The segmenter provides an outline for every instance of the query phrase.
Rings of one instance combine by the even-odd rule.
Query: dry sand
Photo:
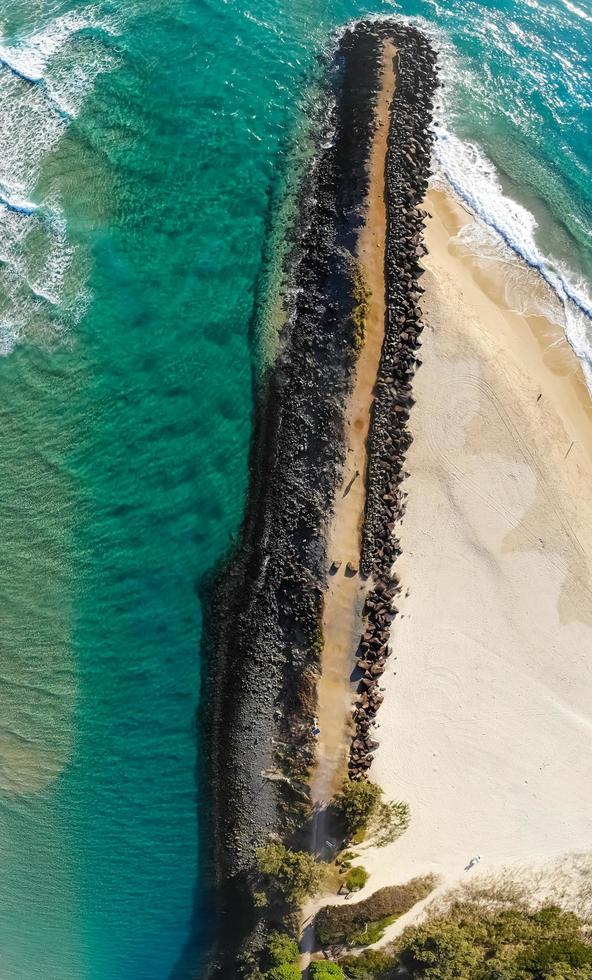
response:
[[[414,440],[408,455],[408,507],[398,531],[404,552],[396,565],[403,587],[392,635],[394,652],[383,680],[387,691],[378,719],[380,744],[371,775],[391,798],[409,802],[412,822],[403,837],[385,849],[362,848],[359,853],[372,878],[360,896],[429,871],[439,873],[444,886],[508,866],[537,866],[570,852],[592,850],[592,781],[589,774],[592,739],[592,406],[579,364],[558,328],[542,317],[523,316],[507,309],[505,263],[484,261],[466,253],[454,236],[471,218],[450,196],[432,189],[426,205],[433,216],[426,227],[425,328],[410,425]],[[538,276],[524,267],[523,289],[541,290]],[[388,930],[384,943],[415,916],[411,912]],[[469,872],[465,866],[478,854],[481,862]]]

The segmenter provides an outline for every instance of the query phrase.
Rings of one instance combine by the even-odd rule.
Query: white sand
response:
[[[464,255],[451,237],[469,218],[455,203],[438,192],[431,192],[427,205],[434,216],[426,230],[425,329],[410,426],[415,439],[408,456],[408,508],[399,531],[403,553],[396,566],[404,588],[393,630],[394,652],[384,682],[387,692],[379,717],[379,748],[371,774],[389,798],[407,800],[411,809],[411,826],[401,839],[384,849],[362,848],[361,857],[372,876],[360,898],[379,888],[429,871],[440,874],[445,885],[512,864],[535,866],[568,852],[592,850],[592,446],[592,410],[578,362],[556,328],[541,318],[526,318],[503,309],[503,267],[484,264]],[[407,915],[387,931],[385,942],[411,919]],[[464,870],[474,855],[482,855],[477,869]]]

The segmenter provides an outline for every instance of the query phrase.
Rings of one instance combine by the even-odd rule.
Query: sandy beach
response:
[[[440,874],[443,888],[480,872],[495,872],[507,866],[536,866],[570,852],[587,851],[592,845],[592,789],[588,775],[592,714],[592,405],[580,366],[558,327],[540,316],[523,316],[506,308],[503,265],[468,254],[455,237],[471,218],[448,194],[429,192],[423,303],[426,322],[409,426],[415,439],[408,453],[408,508],[397,531],[403,550],[396,567],[404,587],[391,637],[394,653],[383,681],[386,691],[377,733],[380,743],[371,775],[390,798],[409,802],[412,822],[404,836],[385,849],[362,848],[359,855],[372,876],[360,898],[380,887],[431,871]],[[386,931],[384,943],[415,915],[411,912]],[[539,288],[535,274],[525,269],[524,288]],[[479,854],[479,865],[467,872],[468,862]]]

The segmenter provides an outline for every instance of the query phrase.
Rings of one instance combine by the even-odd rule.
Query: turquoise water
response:
[[[396,12],[419,18],[443,46],[446,86],[436,158],[441,172],[530,263],[541,268],[567,303],[566,328],[583,358],[587,352],[592,223],[590,126],[592,6],[588,0],[492,4],[339,0],[226,0],[119,0],[94,4],[0,0],[0,383],[2,414],[0,433],[0,596],[0,980],[162,980],[172,975],[192,928],[194,886],[199,883],[197,770],[200,758],[194,723],[198,692],[201,613],[197,592],[202,575],[222,556],[241,518],[251,426],[252,380],[261,353],[254,319],[278,261],[278,213],[297,164],[294,142],[304,126],[302,105],[314,104],[314,79],[333,32],[353,17]],[[207,935],[207,910],[198,906],[196,921]]]

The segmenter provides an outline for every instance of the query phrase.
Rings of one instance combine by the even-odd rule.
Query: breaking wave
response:
[[[0,254],[0,355],[8,355],[20,341],[51,345],[78,320],[87,303],[84,273],[87,263],[69,236],[59,189],[54,184],[48,198],[39,193],[39,180],[46,164],[89,94],[98,75],[113,68],[117,62],[109,38],[115,33],[111,23],[99,19],[93,6],[78,12],[57,17],[35,33],[9,41],[0,33]]]
[[[435,178],[444,181],[457,197],[517,255],[541,276],[553,291],[560,304],[560,323],[572,348],[581,361],[589,385],[592,391],[592,300],[583,281],[578,282],[570,272],[542,253],[535,239],[537,223],[533,215],[523,206],[504,194],[495,168],[475,144],[460,139],[444,127],[440,125],[434,145]]]

